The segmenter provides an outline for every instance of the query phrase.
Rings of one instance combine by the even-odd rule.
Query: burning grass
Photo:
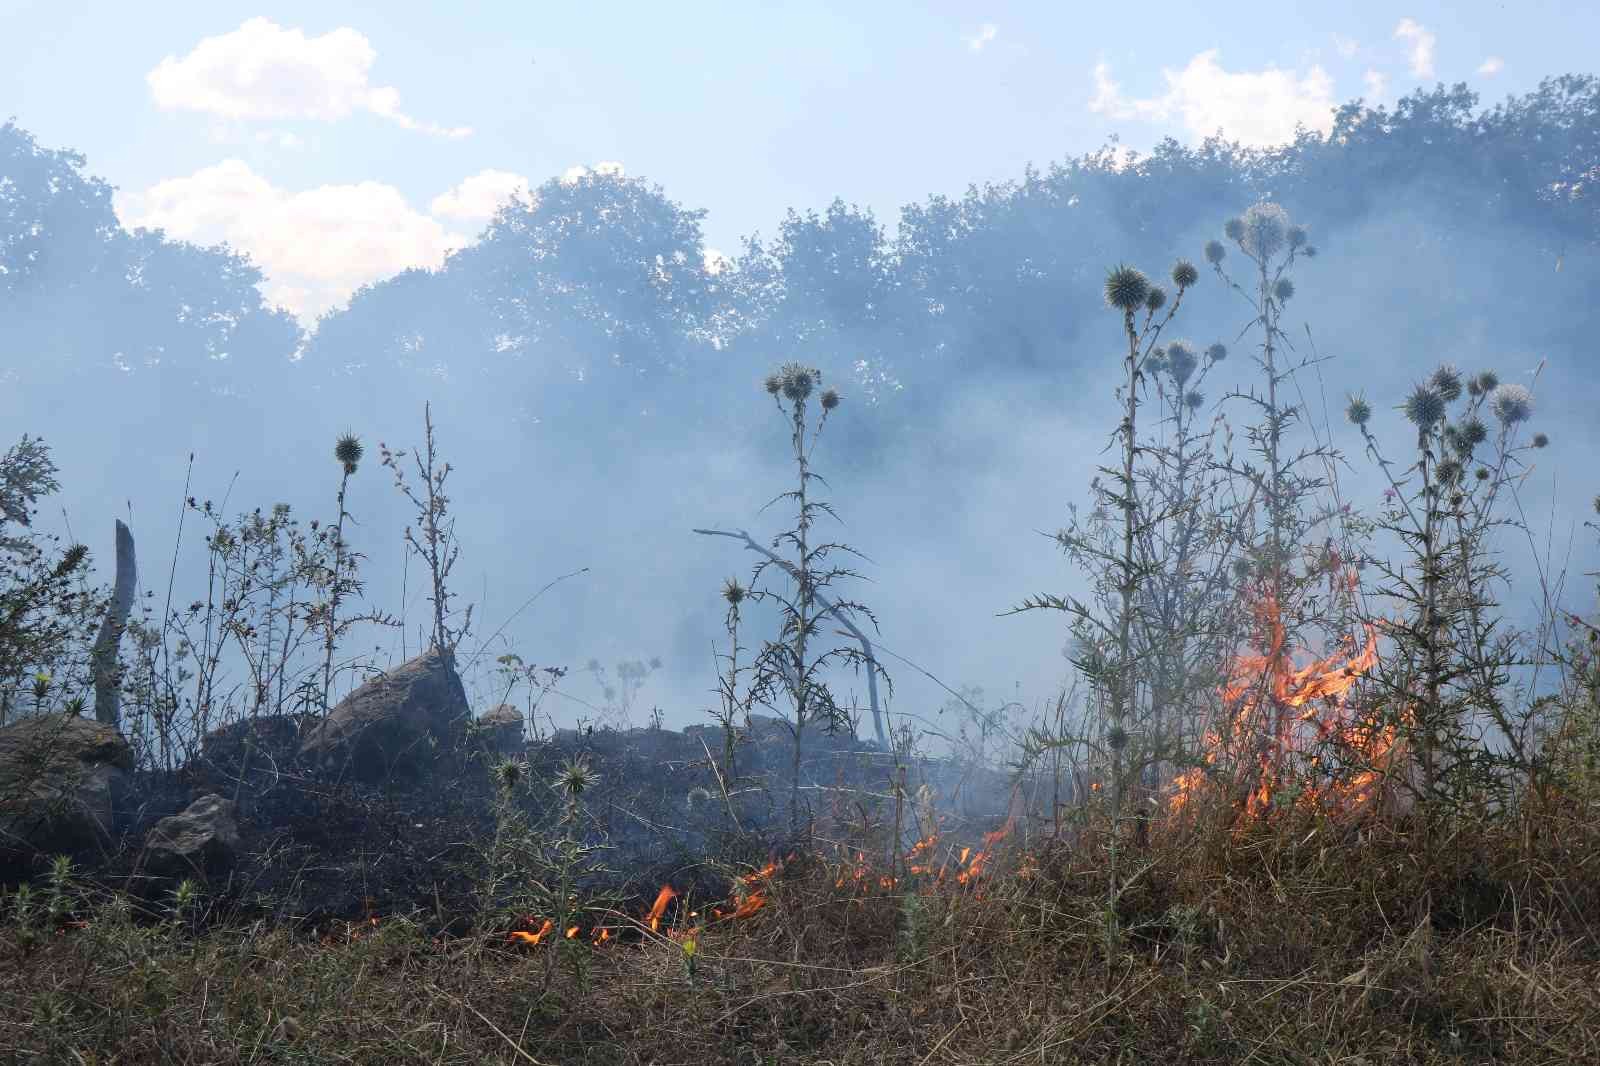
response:
[[[1600,1062],[1600,837],[1592,817],[1548,820],[1538,836],[1462,827],[1430,884],[1435,910],[1420,925],[1411,919],[1425,873],[1402,826],[1371,817],[1358,826],[1307,817],[1161,835],[1138,858],[1146,873],[1120,896],[1108,953],[1102,826],[1071,841],[1032,841],[1019,823],[975,846],[918,841],[896,877],[861,853],[818,849],[731,876],[729,898],[704,902],[665,886],[648,907],[598,926],[557,931],[548,918],[526,931],[437,939],[408,915],[375,916],[323,937],[285,926],[217,922],[202,933],[170,915],[141,915],[122,900],[74,887],[68,904],[28,925],[10,907],[0,938],[0,1051],[16,1062],[680,1063],[1171,1062]],[[539,965],[545,951],[582,953],[579,977]]]

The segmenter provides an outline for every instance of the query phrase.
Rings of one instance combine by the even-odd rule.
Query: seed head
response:
[[[1370,419],[1372,412],[1371,406],[1364,397],[1352,396],[1348,403],[1346,413],[1348,420],[1353,424],[1359,427],[1364,427]]]
[[[1446,459],[1439,463],[1437,470],[1437,476],[1440,483],[1447,485],[1454,485],[1461,479],[1463,472],[1461,463],[1453,459]]]
[[[1282,249],[1286,241],[1290,223],[1288,213],[1278,204],[1268,201],[1264,201],[1254,205],[1246,211],[1243,220],[1244,232],[1241,243],[1245,250],[1259,259],[1268,259]]]
[[[1198,281],[1199,273],[1193,263],[1186,259],[1181,259],[1174,265],[1171,276],[1173,282],[1181,291],[1193,285]]]
[[[1306,228],[1300,225],[1291,225],[1287,231],[1287,239],[1290,247],[1297,250],[1306,244],[1308,238]]]
[[[1531,416],[1533,408],[1533,398],[1531,392],[1520,384],[1504,384],[1495,386],[1490,396],[1490,403],[1495,415],[1504,425],[1509,426],[1522,422]]]
[[[335,458],[343,467],[347,474],[353,474],[364,454],[363,446],[355,435],[348,433],[342,435],[337,439],[334,451]]]
[[[1213,265],[1219,265],[1224,259],[1226,255],[1226,247],[1218,240],[1209,240],[1204,249],[1204,255],[1206,260]]]
[[[825,411],[830,411],[834,409],[839,405],[841,397],[839,393],[835,390],[830,388],[823,392],[820,399],[821,405]]]
[[[1285,303],[1294,296],[1295,290],[1293,283],[1289,278],[1281,278],[1274,284],[1274,296],[1279,304]]]
[[[1475,447],[1485,441],[1488,436],[1488,427],[1480,418],[1473,416],[1462,421],[1459,427],[1459,433],[1462,440],[1471,447]]]
[[[806,399],[811,393],[819,375],[816,370],[797,363],[787,363],[779,371],[781,389],[784,396],[790,400],[797,403]]]
[[[1228,354],[1226,346],[1218,342],[1209,346],[1206,352],[1207,358],[1213,363],[1222,361],[1226,359]]]
[[[1426,385],[1418,385],[1402,406],[1405,416],[1423,432],[1431,430],[1445,415],[1445,402],[1438,392]]]
[[[1203,394],[1197,390],[1191,390],[1184,396],[1184,401],[1187,407],[1192,411],[1198,411],[1204,402]]]
[[[1106,744],[1114,751],[1119,751],[1126,747],[1130,736],[1125,729],[1119,726],[1114,726],[1106,732]]]
[[[1541,432],[1534,435],[1531,442],[1533,447],[1540,449],[1547,447],[1549,443],[1549,438],[1546,434]]]
[[[721,595],[730,606],[738,606],[746,597],[747,591],[739,582],[737,578],[727,578],[724,584]]]
[[[1158,286],[1152,286],[1146,295],[1145,302],[1146,309],[1152,313],[1160,309],[1166,303],[1166,291]]]
[[[1306,245],[1301,251],[1302,255],[1307,258],[1315,258],[1318,253],[1318,249],[1312,245]]]
[[[783,383],[781,378],[778,374],[774,373],[769,375],[764,379],[763,386],[767,393],[776,396],[782,388]]]
[[[1145,361],[1145,369],[1153,374],[1158,374],[1168,370],[1166,347],[1157,346]]]
[[[1238,217],[1228,218],[1224,225],[1224,233],[1229,239],[1237,242],[1243,240],[1245,233],[1245,224],[1243,219]]]
[[[1486,468],[1481,466],[1476,469],[1475,474],[1476,479],[1480,481],[1487,481],[1490,476],[1490,471]]]
[[[1462,392],[1462,376],[1459,370],[1455,365],[1447,363],[1438,367],[1430,379],[1430,386],[1448,403],[1453,402],[1459,398]]]
[[[1146,300],[1150,287],[1150,283],[1144,274],[1135,268],[1120,265],[1108,272],[1105,282],[1105,299],[1108,305],[1125,313],[1137,310]]]
[[[1498,376],[1492,371],[1483,371],[1470,381],[1468,387],[1469,393],[1474,396],[1482,396],[1494,390],[1499,383]]]
[[[1187,341],[1172,341],[1167,347],[1167,357],[1168,369],[1173,379],[1180,387],[1184,385],[1198,366],[1198,358],[1193,348]]]
[[[599,775],[582,756],[565,761],[555,780],[554,787],[565,795],[569,801],[576,801],[583,792],[594,787],[599,782]]]

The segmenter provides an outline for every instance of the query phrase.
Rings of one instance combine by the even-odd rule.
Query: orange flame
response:
[[[678,895],[670,885],[663,885],[658,894],[648,914],[648,922],[652,932],[658,932],[667,904]]]
[[[553,920],[545,919],[538,931],[534,932],[519,930],[510,933],[510,938],[527,944],[531,946],[536,945],[551,931],[554,925]]]

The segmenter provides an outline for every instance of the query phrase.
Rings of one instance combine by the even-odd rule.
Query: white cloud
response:
[[[162,109],[196,111],[228,119],[337,121],[359,112],[370,112],[408,129],[454,138],[470,134],[467,127],[448,128],[416,120],[400,110],[398,89],[370,84],[369,74],[377,53],[364,35],[346,26],[312,38],[301,30],[282,27],[263,17],[249,19],[231,33],[202,39],[185,57],[167,56],[145,77],[155,101]]]
[[[516,196],[527,199],[533,196],[529,180],[521,175],[501,170],[487,169],[465,179],[456,186],[434,198],[430,205],[430,212],[433,216],[472,222],[485,221],[492,218],[500,207]]]
[[[1359,50],[1359,41],[1336,33],[1333,36],[1335,49],[1342,58],[1349,59],[1354,58]]]
[[[1255,147],[1292,141],[1297,123],[1323,133],[1332,128],[1333,81],[1320,66],[1313,66],[1302,76],[1272,67],[1256,72],[1228,72],[1217,63],[1218,49],[1197,54],[1182,71],[1163,69],[1168,91],[1159,97],[1140,99],[1125,96],[1104,62],[1094,68],[1096,92],[1088,107],[1093,111],[1118,118],[1164,123],[1178,117],[1192,137],[1205,137],[1221,129],[1226,137]]]
[[[287,150],[297,150],[305,146],[302,138],[290,131],[276,130],[261,130],[254,135],[257,143],[275,146]]]
[[[995,40],[998,34],[998,26],[987,23],[981,26],[976,34],[966,39],[970,49],[974,51],[981,51],[987,45]]]
[[[277,188],[238,159],[230,159],[187,176],[163,180],[138,195],[117,194],[116,208],[125,225],[164,229],[171,237],[207,244],[225,241],[250,257],[267,275],[262,288],[269,301],[286,307],[306,322],[344,302],[356,288],[410,267],[436,267],[465,240],[409,206],[396,188],[377,182],[323,186],[298,192]]]
[[[566,184],[575,184],[586,175],[611,176],[620,178],[625,176],[625,168],[622,163],[614,161],[602,161],[591,166],[577,165],[568,168],[561,176],[561,181]]]
[[[1370,103],[1376,103],[1382,100],[1386,95],[1388,86],[1388,76],[1380,71],[1370,69],[1364,72],[1363,78],[1366,90],[1366,94]]]
[[[707,273],[715,275],[733,265],[733,261],[719,250],[712,248],[706,248],[703,252],[703,265]]]
[[[1484,60],[1477,69],[1478,74],[1486,76],[1492,76],[1501,72],[1504,67],[1504,63],[1503,59],[1497,56],[1490,56]]]
[[[1409,60],[1412,76],[1419,78],[1429,78],[1435,76],[1434,53],[1437,36],[1410,17],[1400,19],[1393,36],[1410,42]]]

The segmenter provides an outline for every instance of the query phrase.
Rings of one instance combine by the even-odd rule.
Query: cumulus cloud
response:
[[[562,174],[561,181],[567,184],[575,184],[586,175],[608,176],[621,177],[625,176],[625,168],[622,163],[614,161],[603,161],[596,163],[592,166],[576,165],[569,168]]]
[[[529,180],[520,174],[492,169],[486,169],[465,179],[454,187],[434,198],[430,205],[430,213],[437,217],[472,222],[485,221],[493,217],[498,209],[514,197],[529,199],[533,196]]]
[[[1332,78],[1319,66],[1313,66],[1302,76],[1272,67],[1256,72],[1230,72],[1220,67],[1216,48],[1197,54],[1182,71],[1162,70],[1168,89],[1162,96],[1144,99],[1128,97],[1111,77],[1109,65],[1101,62],[1094,69],[1095,94],[1088,105],[1092,111],[1117,118],[1156,122],[1180,120],[1192,137],[1205,137],[1221,129],[1226,137],[1256,147],[1292,141],[1297,124],[1324,133],[1331,129],[1334,104]]]
[[[1484,60],[1477,69],[1478,74],[1486,76],[1492,76],[1501,72],[1504,67],[1504,63],[1503,59],[1497,56],[1490,56]]]
[[[408,129],[454,138],[469,135],[471,129],[418,121],[400,110],[398,89],[370,84],[370,71],[377,53],[365,36],[347,26],[310,38],[302,30],[281,27],[266,18],[256,16],[229,33],[202,39],[185,57],[167,56],[145,78],[157,105],[163,109],[195,111],[232,120],[292,120],[337,121],[359,112],[373,113]]]
[[[981,51],[987,45],[995,40],[998,34],[998,26],[986,23],[981,26],[976,34],[966,39],[970,49],[974,51]]]
[[[298,192],[277,188],[239,159],[230,159],[187,176],[163,180],[139,194],[117,196],[116,207],[125,225],[163,229],[172,237],[204,244],[226,242],[250,256],[267,276],[262,289],[270,302],[286,307],[307,323],[344,302],[355,289],[410,267],[439,267],[448,253],[466,242],[435,220],[412,209],[395,187],[376,182],[323,186]]]
[[[1412,75],[1419,78],[1433,77],[1435,72],[1434,55],[1436,35],[1411,18],[1407,17],[1400,20],[1392,36],[1409,42],[1409,62]]]

